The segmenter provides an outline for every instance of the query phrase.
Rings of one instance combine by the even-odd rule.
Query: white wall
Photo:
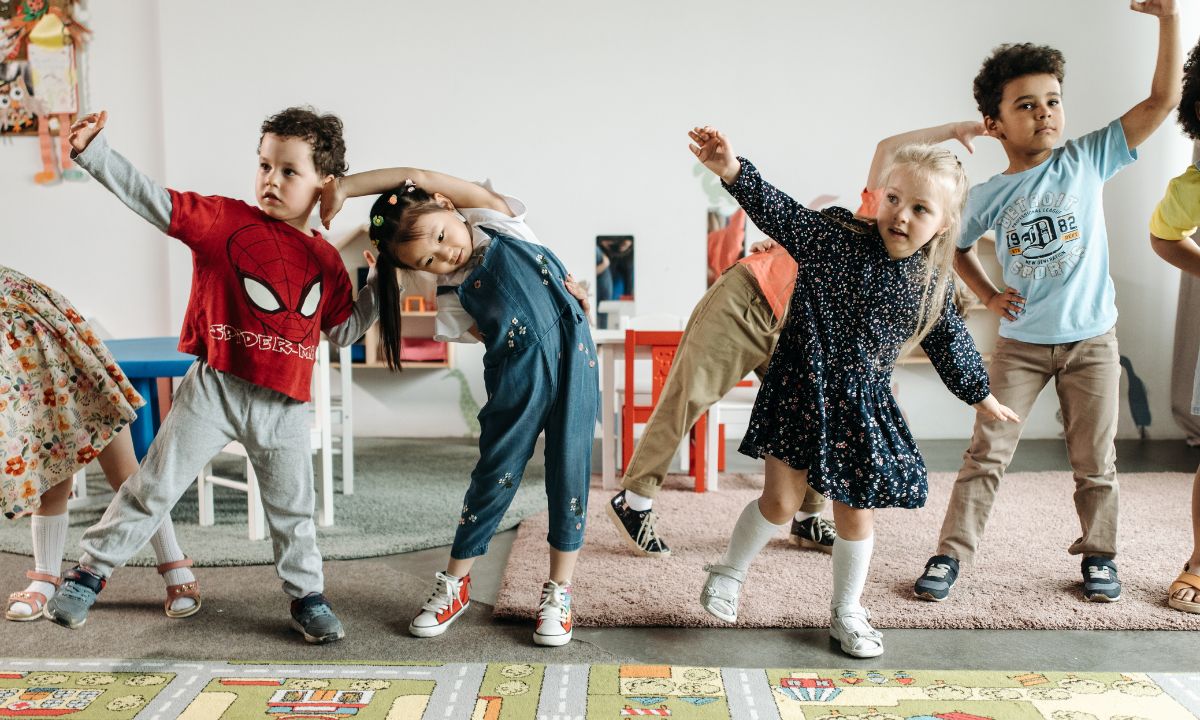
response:
[[[1116,0],[1013,0],[1001,4],[944,0],[872,0],[856,3],[610,2],[590,5],[523,0],[500,3],[380,3],[309,0],[161,4],[92,0],[94,106],[110,108],[112,142],[168,185],[250,199],[259,122],[289,104],[310,103],[344,118],[352,171],[401,164],[430,167],[471,178],[492,177],[499,188],[528,202],[530,224],[578,275],[588,276],[596,234],[631,233],[637,237],[638,306],[686,316],[704,289],[704,196],[684,132],[695,124],[714,123],[777,184],[803,201],[827,192],[854,204],[877,138],[910,128],[976,117],[970,82],[987,51],[1002,42],[1027,40],[1055,44],[1069,58],[1065,89],[1069,136],[1106,124],[1148,94],[1158,24]],[[123,334],[172,331],[181,316],[190,278],[186,251],[144,237],[148,232],[96,187],[36,189],[7,161],[13,150],[1,148],[3,197],[56,210],[69,197],[80,227],[64,236],[21,219],[14,235],[74,247],[71,261],[26,247],[11,261],[6,220],[4,259],[58,286]],[[1106,196],[1123,350],[1150,388],[1155,436],[1179,436],[1170,418],[1167,383],[1177,276],[1147,248],[1146,218],[1166,182],[1189,162],[1190,148],[1171,122],[1141,148],[1141,160],[1110,183]],[[365,435],[445,435],[466,432],[458,412],[458,383],[441,371],[408,372],[397,378],[376,370],[357,372],[358,426]],[[899,369],[900,396],[918,437],[967,437],[971,416],[926,369]],[[1005,167],[999,145],[984,141],[965,164],[977,182]],[[136,277],[155,271],[155,280],[115,292],[88,272],[99,263],[113,272]],[[1025,436],[1054,436],[1053,399],[1042,398]],[[349,204],[333,229],[343,233],[363,220],[369,200]],[[466,349],[458,361],[481,399],[478,349]],[[78,249],[118,243],[124,253],[89,253],[86,267]],[[1195,39],[1198,18],[1185,18],[1184,47]]]

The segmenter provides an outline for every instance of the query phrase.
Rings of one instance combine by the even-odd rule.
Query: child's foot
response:
[[[543,583],[535,633],[533,637],[535,644],[546,646],[561,646],[567,644],[572,638],[573,623],[571,610],[572,600],[572,587],[570,583],[560,585],[551,580]]]
[[[947,555],[938,555],[932,557],[927,561],[924,572],[914,584],[914,592],[918,598],[939,602],[946,599],[959,574],[959,564],[957,560]]]
[[[705,610],[715,617],[727,623],[736,623],[741,587],[745,580],[745,573],[735,568],[720,564],[711,564],[703,567],[709,574],[705,582],[700,599],[701,604]]]
[[[291,601],[290,610],[293,627],[302,633],[306,642],[313,644],[325,644],[344,638],[344,628],[322,593],[311,593],[301,598]]]
[[[1168,605],[1177,610],[1190,613],[1200,613],[1200,575],[1190,572],[1190,564],[1185,564],[1183,571],[1170,585],[1168,593]]]
[[[818,516],[814,516],[801,521],[792,520],[789,538],[790,543],[801,548],[812,549],[827,553],[832,553],[833,544],[837,537],[835,526],[830,522]]]
[[[607,507],[607,512],[623,541],[640,556],[669,557],[670,549],[662,538],[658,536],[655,527],[657,517],[653,510],[635,511],[627,504],[625,491],[621,490],[610,502]]]
[[[25,576],[34,581],[23,591],[13,593],[9,595],[5,615],[6,619],[19,622],[36,620],[42,618],[45,605],[53,596],[61,583],[61,577],[33,571],[28,571]]]
[[[414,637],[435,637],[445,632],[451,624],[463,614],[470,604],[469,591],[470,581],[469,574],[461,578],[455,578],[443,572],[437,572],[435,588],[430,597],[422,607],[422,612],[411,621],[408,630]]]
[[[842,605],[832,609],[830,634],[832,638],[838,641],[842,650],[853,657],[864,658],[877,657],[884,652],[881,634],[870,625],[870,612],[860,606]]]
[[[198,612],[201,606],[199,584],[190,569],[193,563],[189,557],[179,560],[158,565],[157,570],[167,584],[166,591],[167,596],[164,602],[164,612],[170,618],[177,619],[189,617]]]
[[[89,609],[95,603],[97,595],[105,587],[106,579],[82,566],[76,566],[64,575],[64,581],[58,591],[45,605],[44,614],[47,619],[68,628],[76,628],[82,626],[86,621]]]
[[[1111,559],[1100,556],[1088,556],[1082,559],[1081,567],[1084,583],[1084,596],[1086,600],[1097,602],[1115,602],[1119,600],[1121,593],[1121,585],[1118,577],[1116,564]]]

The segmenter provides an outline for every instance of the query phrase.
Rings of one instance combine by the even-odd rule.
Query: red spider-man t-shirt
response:
[[[310,399],[311,375],[321,331],[344,322],[352,313],[352,290],[347,271],[337,251],[318,234],[310,236],[246,203],[228,198],[169,190],[173,210],[168,234],[184,242],[193,252],[192,286],[178,349],[204,359],[212,367],[304,402]]]

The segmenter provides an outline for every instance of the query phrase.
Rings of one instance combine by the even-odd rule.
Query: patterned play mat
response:
[[[114,720],[241,720],[251,718],[357,720],[570,720],[642,717],[699,720],[1181,720],[1200,718],[1200,674],[863,670],[767,670],[654,665],[408,664],[382,665],[63,660],[0,660],[0,718],[61,717]]]

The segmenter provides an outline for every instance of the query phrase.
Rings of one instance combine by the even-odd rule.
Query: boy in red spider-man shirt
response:
[[[46,617],[67,627],[80,627],[110,573],[144,545],[205,464],[231,440],[243,444],[256,471],[275,551],[276,568],[291,602],[293,624],[311,644],[342,639],[344,630],[323,595],[322,559],[315,540],[314,499],[307,403],[316,348],[323,330],[334,343],[345,346],[358,338],[375,318],[374,292],[365,291],[354,301],[348,274],[337,251],[307,224],[324,184],[346,173],[342,124],[335,115],[319,115],[310,108],[288,108],[262,123],[256,184],[257,208],[235,199],[162,189],[109,147],[101,133],[107,113],[89,114],[70,128],[75,161],[143,218],[187,245],[193,254],[193,283],[178,348],[199,358],[179,387],[172,408],[137,473],[124,484],[100,521],[84,532],[82,557],[45,609]]]

